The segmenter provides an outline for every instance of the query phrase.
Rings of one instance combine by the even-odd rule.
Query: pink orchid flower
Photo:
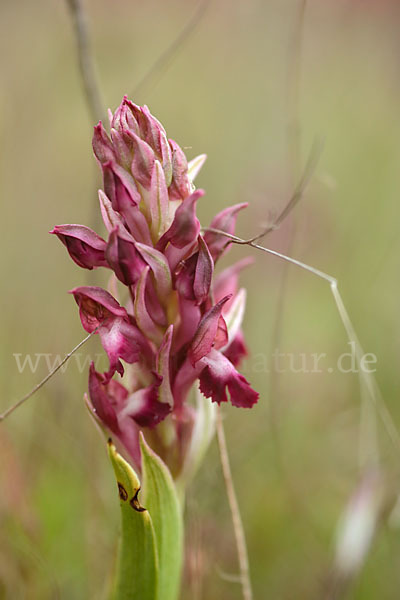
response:
[[[99,192],[100,206],[108,241],[87,227],[79,225],[58,225],[52,231],[66,247],[73,260],[82,268],[90,269],[102,267],[110,270],[114,279],[113,290],[125,286],[127,301],[124,308],[107,290],[96,287],[79,287],[71,290],[78,305],[82,324],[87,332],[96,332],[109,359],[109,370],[99,374],[92,363],[89,375],[89,406],[97,420],[124,446],[136,466],[140,466],[139,430],[147,430],[157,450],[167,462],[173,460],[175,473],[181,469],[185,447],[189,442],[196,415],[187,398],[197,379],[201,394],[218,404],[230,400],[235,407],[251,408],[257,401],[259,396],[236,368],[247,353],[241,328],[245,299],[244,290],[238,290],[238,273],[250,262],[246,259],[214,278],[214,265],[231,244],[224,235],[207,231],[202,235],[195,208],[205,191],[195,189],[193,180],[205,158],[199,157],[188,164],[185,154],[174,141],[168,140],[164,128],[150,113],[147,107],[139,107],[125,97],[113,115],[110,111],[110,136],[100,122],[94,129],[93,150],[103,172],[104,190]],[[247,204],[239,204],[224,210],[213,219],[211,227],[233,234],[238,214]],[[178,448],[172,460],[171,447]]]

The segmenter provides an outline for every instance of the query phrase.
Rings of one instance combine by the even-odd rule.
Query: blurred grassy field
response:
[[[293,163],[288,126],[295,116],[299,126],[300,164],[304,165],[314,139],[324,138],[324,150],[305,198],[267,244],[338,277],[343,296],[365,349],[377,355],[377,379],[395,422],[400,425],[399,391],[400,327],[399,311],[400,79],[399,7],[396,2],[307,1],[301,57],[293,49],[300,1],[288,0],[234,2],[215,0],[171,66],[132,100],[147,104],[191,157],[205,151],[209,157],[198,183],[208,191],[199,209],[203,223],[224,206],[245,200],[251,204],[238,225],[238,234],[252,235],[285,203],[300,172]],[[236,247],[225,261],[253,252],[257,262],[242,278],[249,292],[245,331],[251,354],[244,371],[262,397],[257,407],[246,413],[227,406],[224,412],[233,470],[247,535],[255,597],[282,600],[321,598],[331,566],[337,520],[360,479],[360,394],[357,374],[267,372],[261,367],[276,347],[283,353],[327,353],[327,366],[349,348],[327,284],[270,256]],[[0,378],[2,408],[28,391],[48,371],[43,358],[36,371],[19,373],[14,353],[63,355],[83,337],[76,307],[67,290],[82,283],[101,281],[101,275],[80,271],[48,231],[57,223],[93,223],[97,171],[91,152],[91,123],[82,94],[69,15],[62,1],[3,0],[1,5],[0,48],[2,59],[2,94],[0,98],[2,251],[0,257],[2,289]],[[101,440],[87,417],[82,399],[87,377],[73,363],[0,427],[0,598],[18,600],[103,598],[113,560],[119,520],[112,474]],[[107,105],[114,109],[124,93],[129,93],[193,13],[195,3],[90,0],[87,5],[95,53]],[[222,573],[237,573],[235,547],[217,451],[214,444],[189,494],[187,515],[188,553],[183,600],[234,600],[241,597],[239,585],[226,581]],[[393,519],[379,529],[367,563],[346,597],[356,600],[398,599],[400,532]],[[385,483],[399,493],[398,458],[379,423],[378,430]],[[295,57],[299,58],[298,102],[293,98]],[[87,353],[100,352],[97,339],[88,344]]]

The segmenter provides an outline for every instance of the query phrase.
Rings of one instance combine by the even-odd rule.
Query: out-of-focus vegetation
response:
[[[215,0],[173,63],[149,88],[140,91],[134,101],[147,104],[191,157],[205,151],[209,158],[197,183],[208,191],[199,209],[204,224],[223,206],[247,200],[251,205],[239,220],[238,234],[253,236],[286,201],[301,170],[293,156],[293,122],[298,125],[300,166],[304,164],[315,137],[324,138],[324,150],[306,195],[278,232],[264,242],[336,276],[365,350],[377,354],[377,379],[395,422],[400,426],[399,390],[400,330],[399,309],[400,84],[399,5],[385,1],[307,0],[301,54],[295,42],[300,1],[284,0],[234,2]],[[242,276],[249,293],[245,332],[251,353],[244,371],[262,398],[251,412],[225,407],[225,424],[237,490],[247,534],[255,598],[290,599],[323,598],[331,570],[337,521],[363,476],[366,455],[380,461],[388,507],[400,489],[399,456],[377,420],[377,446],[362,416],[358,375],[337,372],[336,359],[350,348],[326,283],[271,257],[239,246],[224,261],[252,253],[257,263]],[[49,370],[43,355],[34,373],[27,367],[20,374],[15,355],[48,354],[51,362],[72,348],[83,336],[76,308],[67,290],[79,284],[103,282],[102,274],[82,271],[72,263],[61,244],[47,233],[56,223],[93,223],[99,178],[91,150],[91,124],[82,94],[69,15],[63,2],[2,1],[0,39],[2,63],[1,131],[1,404],[4,408],[27,391]],[[0,598],[18,600],[102,598],[113,563],[119,515],[112,474],[103,443],[87,416],[82,397],[86,389],[86,369],[81,374],[75,359],[0,427]],[[90,0],[87,7],[96,58],[107,104],[114,108],[132,89],[180,30],[196,6],[191,3]],[[217,450],[214,444],[189,494],[187,505],[187,565],[182,599],[240,599],[240,586],[223,575],[237,573],[234,540]],[[348,589],[348,597],[357,600],[399,597],[400,522],[393,516],[379,527],[369,555],[356,582]],[[301,369],[301,352],[312,370],[312,353],[327,353],[320,372],[273,372],[269,358],[274,350],[295,356],[294,368]],[[101,351],[98,340],[91,340],[80,355],[81,362]],[[298,102],[294,96],[298,72]]]

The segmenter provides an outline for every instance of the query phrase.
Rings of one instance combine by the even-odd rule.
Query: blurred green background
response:
[[[315,139],[324,139],[324,149],[306,194],[280,230],[264,240],[268,246],[290,254],[337,277],[345,301],[366,351],[377,354],[377,379],[394,421],[400,425],[399,393],[400,323],[399,315],[400,73],[400,7],[396,1],[308,0],[301,26],[301,0],[211,0],[200,22],[172,62],[132,99],[147,104],[191,158],[204,151],[209,157],[197,183],[208,191],[199,209],[203,224],[229,203],[248,201],[251,206],[241,215],[237,231],[242,236],[254,235],[287,202]],[[327,283],[272,257],[240,246],[224,259],[227,265],[236,257],[253,254],[257,263],[242,276],[249,293],[245,331],[251,355],[243,371],[262,397],[251,412],[225,407],[225,424],[236,486],[247,536],[255,597],[282,600],[324,598],[332,567],[337,521],[363,475],[365,448],[374,438],[362,425],[358,375],[327,371],[349,347]],[[0,49],[2,60],[2,94],[0,99],[1,171],[1,408],[18,399],[47,373],[46,358],[40,358],[35,372],[26,367],[21,374],[15,356],[47,354],[52,362],[84,337],[74,302],[66,290],[78,285],[102,282],[101,275],[77,269],[59,242],[46,233],[57,223],[93,223],[99,177],[91,149],[91,122],[82,92],[70,15],[63,1],[1,0]],[[118,503],[104,445],[89,419],[82,400],[88,375],[72,359],[68,367],[0,427],[0,599],[103,598],[113,561],[119,524]],[[86,3],[94,51],[106,103],[114,109],[125,93],[130,93],[196,10],[194,2],[151,0],[147,2],[91,0]],[[241,599],[240,586],[225,577],[238,572],[231,521],[215,442],[187,498],[187,560],[182,600]],[[392,517],[379,524],[373,546],[358,578],[346,589],[348,599],[398,599],[400,547],[399,519]],[[377,422],[378,445],[370,451],[376,460],[379,446],[384,494],[389,497],[387,513],[400,488],[398,476],[399,452],[393,449],[381,424]],[[299,354],[327,353],[321,373],[270,370],[273,349],[295,356],[295,368],[301,368]],[[101,351],[97,340],[91,340],[80,360]]]

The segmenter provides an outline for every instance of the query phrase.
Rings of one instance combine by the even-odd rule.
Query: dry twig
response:
[[[90,114],[91,120],[95,123],[100,119],[105,121],[105,116],[104,105],[96,72],[94,61],[91,50],[89,38],[87,17],[84,10],[82,0],[66,0],[68,6],[70,11],[74,27],[79,65],[82,82],[87,104]]]
[[[97,332],[98,328],[97,327],[94,331],[89,334],[76,346],[71,350],[57,366],[49,372],[45,378],[40,382],[27,394],[3,412],[0,416],[0,423],[11,414],[18,408],[23,404],[45,385],[50,379],[71,357],[75,352],[79,349],[91,338],[93,334]]]

